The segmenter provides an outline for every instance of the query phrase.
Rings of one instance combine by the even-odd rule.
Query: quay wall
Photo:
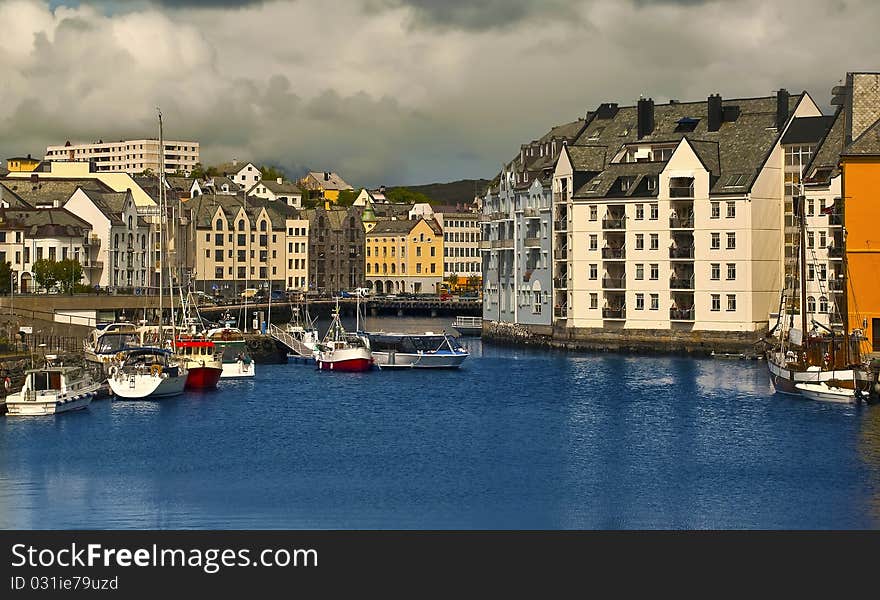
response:
[[[517,324],[483,320],[482,338],[492,343],[576,351],[613,352],[632,354],[681,354],[707,356],[713,354],[741,354],[751,357],[764,354],[764,331],[754,332],[727,332],[664,330],[569,328]]]

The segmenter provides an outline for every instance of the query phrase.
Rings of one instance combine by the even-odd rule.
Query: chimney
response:
[[[280,184],[284,183],[283,182],[283,178],[282,177],[278,177],[277,179],[277,183]]]
[[[789,113],[789,102],[790,94],[785,88],[778,90],[777,95],[776,124],[777,129],[780,130],[784,127],[788,119]]]
[[[596,117],[599,119],[608,119],[612,118],[617,114],[618,110],[618,103],[601,103],[596,112]]]
[[[330,173],[328,172],[324,172],[324,179],[325,181],[329,181],[330,179]]]
[[[707,104],[708,131],[713,132],[718,131],[724,120],[724,118],[722,103],[722,98],[720,94],[713,94],[708,97]]]
[[[640,98],[637,104],[637,120],[638,140],[652,133],[654,128],[654,101],[650,98],[646,99]]]

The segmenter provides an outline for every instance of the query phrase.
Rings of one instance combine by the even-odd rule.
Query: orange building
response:
[[[849,329],[862,329],[866,340],[862,347],[862,352],[880,352],[880,226],[880,123],[879,119],[861,133],[857,131],[852,142],[841,155],[841,167],[843,175],[844,223],[846,232],[847,308]]]

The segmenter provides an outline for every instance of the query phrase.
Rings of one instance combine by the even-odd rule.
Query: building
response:
[[[385,186],[380,186],[379,188],[372,190],[365,188],[361,189],[357,197],[353,203],[353,205],[366,207],[367,205],[382,204],[386,204],[391,203],[385,194]]]
[[[65,208],[91,225],[91,233],[84,247],[82,264],[89,284],[109,288],[143,292],[157,292],[151,274],[156,270],[149,253],[154,246],[154,232],[149,223],[141,217],[131,192],[104,192],[93,189],[78,188],[64,204]]]
[[[641,99],[635,106],[601,105],[577,139],[561,155],[554,174],[555,329],[575,337],[611,331],[636,330],[654,335],[658,330],[685,342],[701,338],[699,332],[717,332],[720,338],[739,341],[760,339],[766,331],[770,313],[778,308],[783,281],[784,151],[781,141],[793,117],[820,117],[819,109],[806,92],[793,96],[781,89],[770,97],[724,100],[717,94],[702,102],[675,102],[655,105],[651,99]]]
[[[300,187],[306,190],[314,191],[318,192],[319,197],[334,202],[338,201],[340,191],[352,191],[355,189],[342,179],[337,173],[331,172],[310,172],[299,181]]]
[[[484,301],[483,306],[484,319],[542,327],[548,330],[552,324],[552,277],[553,273],[551,212],[553,171],[556,160],[566,143],[573,142],[587,124],[587,119],[581,119],[555,127],[540,138],[522,146],[517,156],[506,164],[500,173],[490,185],[482,204],[482,219],[481,246]]]
[[[482,260],[480,248],[481,234],[481,224],[480,215],[459,205],[460,206],[434,206],[432,216],[438,223],[443,233],[443,253],[444,257],[443,276],[444,281],[449,282],[455,277],[454,286],[459,290],[467,290],[478,291],[482,290]]]
[[[302,208],[302,192],[296,184],[289,182],[285,182],[281,177],[274,180],[262,180],[255,184],[248,192],[248,196],[253,197],[282,202],[296,208]]]
[[[89,273],[86,268],[93,245],[90,224],[63,208],[23,209],[19,208],[11,209],[0,209],[0,263],[10,262],[16,289],[21,293],[38,291],[33,274],[33,263],[44,259],[55,261],[74,259],[84,266],[84,280],[73,283],[90,284]]]
[[[308,285],[309,291],[332,293],[364,287],[364,245],[363,208],[353,206],[346,208],[334,208],[328,209],[320,207],[303,211],[308,221]]]
[[[73,144],[69,141],[62,145],[47,147],[44,161],[61,161],[94,162],[96,172],[119,172],[138,174],[148,170],[157,174],[160,169],[160,160],[159,141],[155,139],[137,139],[95,143]],[[179,172],[189,175],[199,161],[199,143],[192,141],[178,141],[164,140],[165,173]]]
[[[845,149],[841,154],[843,213],[846,234],[845,245],[846,301],[847,324],[850,331],[860,330],[865,339],[861,346],[861,352],[876,355],[880,350],[880,288],[877,284],[877,274],[880,270],[880,238],[877,234],[877,225],[880,208],[877,200],[880,195],[880,73],[848,73],[841,100],[846,117],[843,125]]]
[[[443,232],[436,220],[419,218],[414,220],[381,220],[366,236],[366,272],[367,286],[377,294],[403,293],[438,294],[443,272]]]
[[[262,173],[258,167],[251,162],[241,161],[234,159],[231,162],[222,164],[216,167],[217,172],[230,181],[236,184],[241,191],[246,191],[252,189],[258,182],[262,180]],[[222,182],[218,185],[222,185]]]
[[[30,154],[25,157],[15,157],[7,159],[7,172],[29,172],[34,170],[41,160],[32,158]]]

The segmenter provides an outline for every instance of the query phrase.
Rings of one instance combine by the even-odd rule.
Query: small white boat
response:
[[[830,386],[823,382],[818,383],[799,383],[794,386],[805,397],[812,400],[839,403],[856,404],[856,393],[854,389],[842,388],[834,386]]]
[[[140,345],[140,331],[134,324],[126,322],[114,322],[96,327],[90,334],[88,339],[84,341],[84,351],[86,360],[91,362],[108,366],[116,359],[118,353],[128,348]]]
[[[48,366],[41,369],[27,370],[22,390],[6,397],[6,405],[9,416],[52,415],[87,408],[98,391],[100,384],[92,381],[91,377],[80,367]]]
[[[466,316],[458,315],[452,325],[452,327],[462,335],[471,336],[481,336],[482,330],[482,317]]]
[[[450,335],[427,332],[423,334],[391,333],[371,333],[367,334],[375,363],[382,368],[423,368],[448,369],[460,367],[469,354],[458,342],[456,338]]]
[[[146,347],[128,350],[121,365],[115,365],[110,368],[108,382],[113,392],[118,398],[131,400],[144,399],[157,399],[179,395],[184,391],[188,376],[188,369],[169,350]]]
[[[249,378],[255,376],[255,366],[252,357],[248,354],[246,341],[244,335],[240,329],[233,327],[225,326],[211,329],[206,333],[206,338],[214,343],[217,350],[221,355],[222,365],[222,371],[221,378]]]
[[[338,297],[336,307],[333,315],[333,319],[325,336],[317,348],[315,356],[317,367],[321,370],[348,372],[364,372],[370,370],[374,363],[371,350],[364,337],[346,332],[342,325],[339,315]]]

